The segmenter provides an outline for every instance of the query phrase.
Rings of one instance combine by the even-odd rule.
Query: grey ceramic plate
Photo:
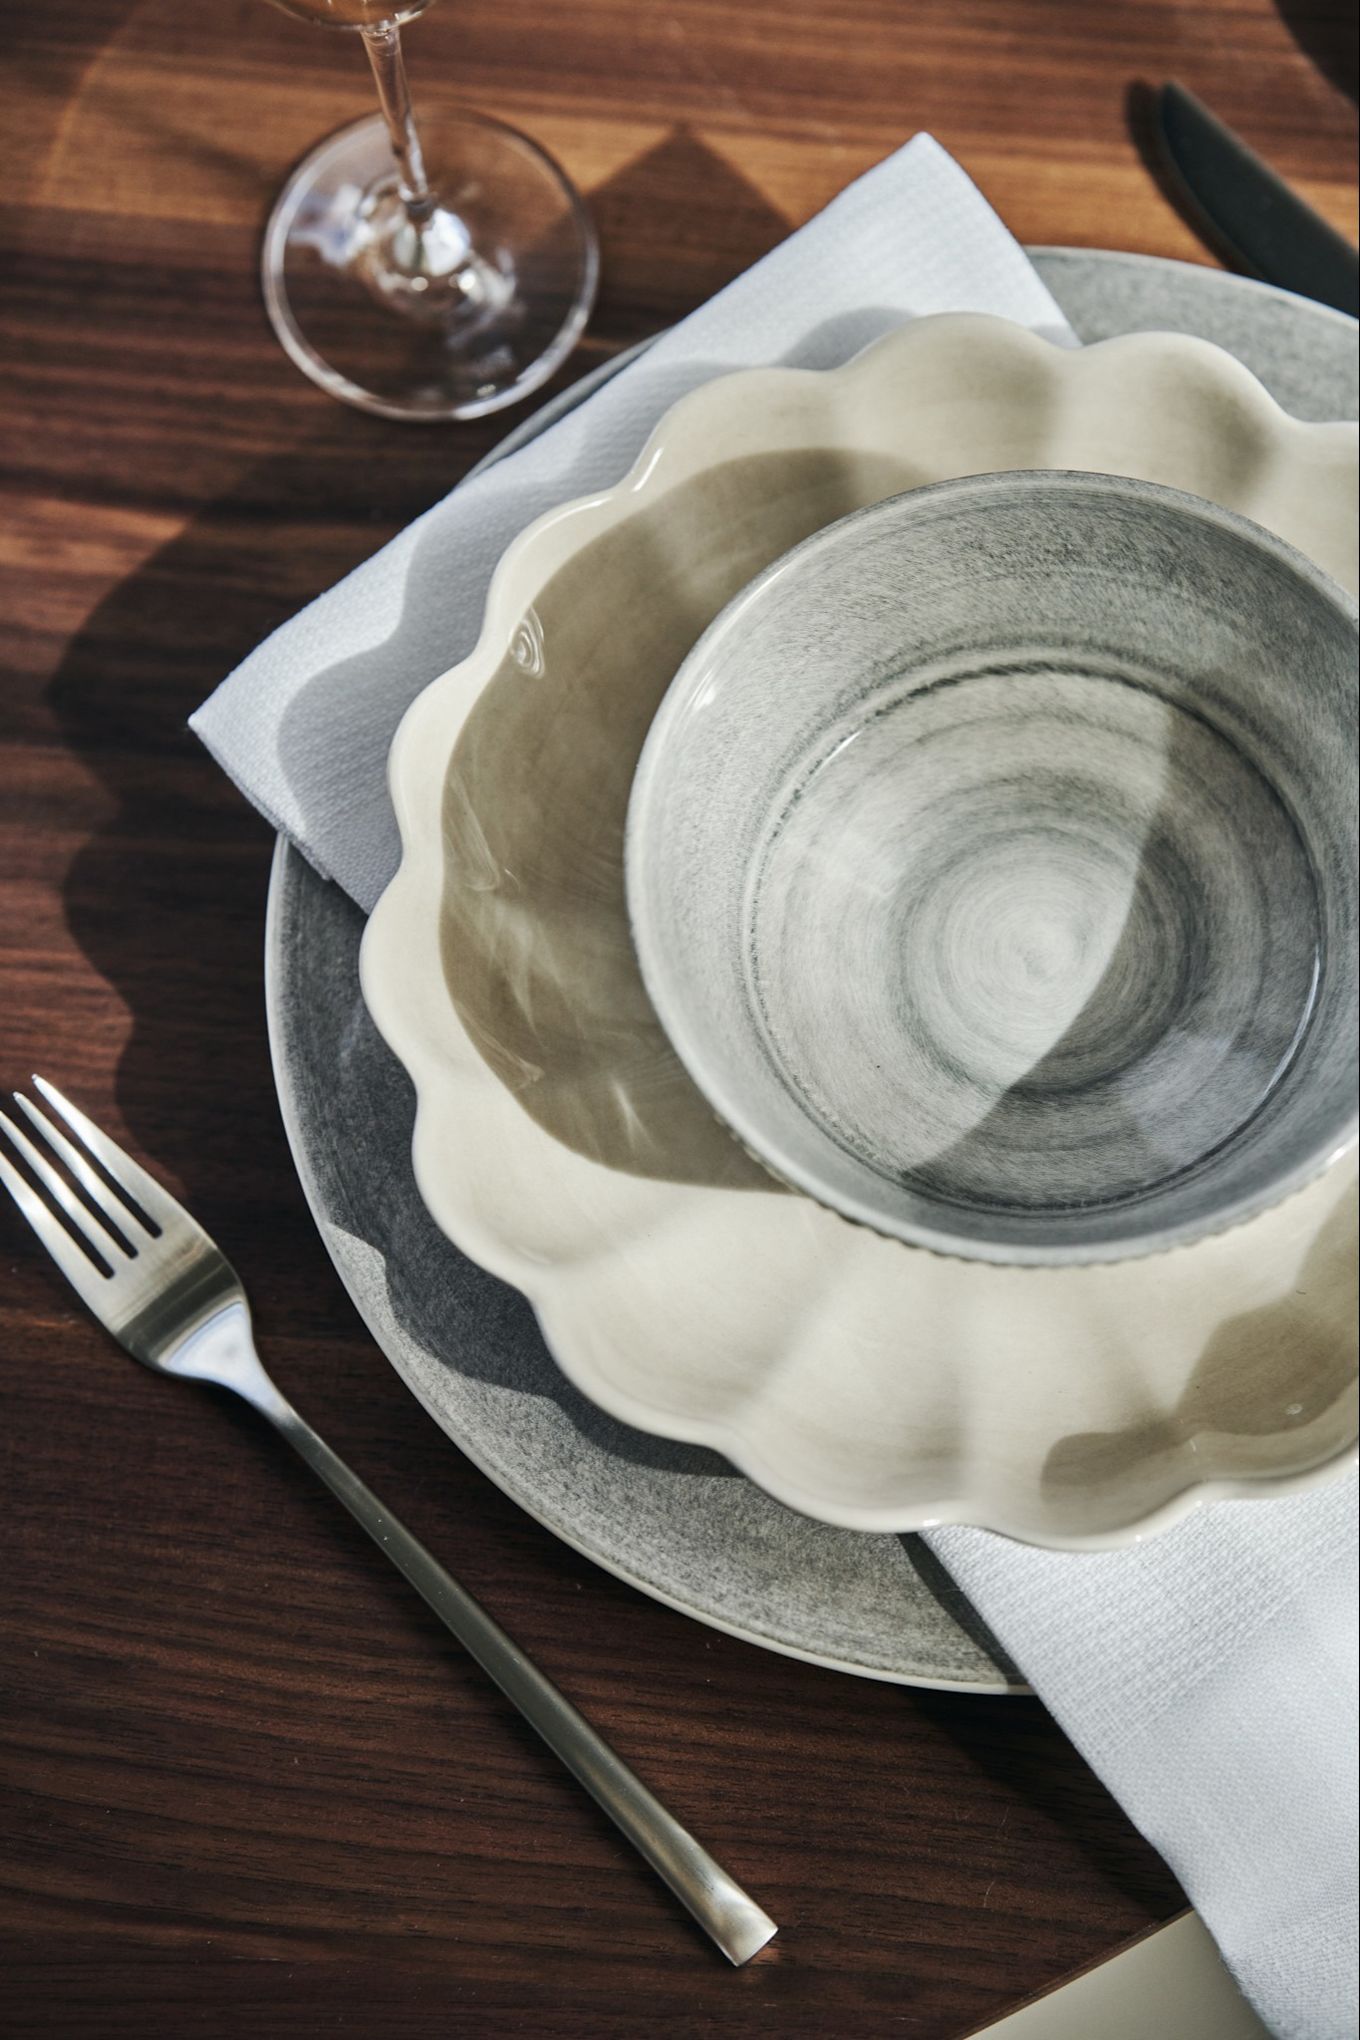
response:
[[[269,1029],[283,1115],[305,1192],[343,1280],[379,1346],[450,1437],[518,1503],[573,1546],[657,1598],[758,1644],[864,1676],[983,1692],[1024,1690],[920,1540],[839,1531],[786,1510],[712,1454],[631,1430],[608,1418],[571,1388],[546,1350],[527,1303],[452,1248],[434,1226],[416,1192],[409,1161],[413,1098],[406,1077],[375,1034],[359,995],[357,957],[363,918],[349,900],[282,845],[272,875],[267,941]],[[1042,249],[1037,266],[1086,340],[1135,329],[1197,333],[1233,351],[1297,417],[1320,419],[1356,416],[1355,325],[1334,312],[1221,273],[1138,257]],[[580,384],[513,435],[516,444],[584,393]]]

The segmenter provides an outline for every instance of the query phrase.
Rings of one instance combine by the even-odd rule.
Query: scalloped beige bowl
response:
[[[838,371],[755,370],[714,380],[673,407],[624,481],[533,524],[500,563],[475,653],[419,696],[393,742],[390,774],[404,857],[365,934],[361,974],[369,1009],[417,1088],[414,1169],[425,1203],[450,1239],[530,1297],[557,1360],[585,1395],[640,1429],[714,1447],[788,1505],[833,1523],[880,1533],[967,1521],[1050,1547],[1107,1547],[1162,1529],[1205,1499],[1283,1494],[1331,1475],[1355,1456],[1356,1161],[1351,1155],[1275,1212],[1155,1263],[1037,1271],[954,1262],[874,1236],[771,1182],[718,1123],[677,1062],[646,999],[629,938],[623,886],[623,826],[637,754],[676,666],[730,597],[795,542],[847,512],[918,484],[1017,467],[1099,470],[1177,486],[1254,518],[1353,589],[1356,533],[1356,428],[1291,421],[1231,356],[1182,335],[1139,335],[1066,351],[999,320],[967,315],[915,321]]]

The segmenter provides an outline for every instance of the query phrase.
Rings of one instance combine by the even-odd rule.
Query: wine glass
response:
[[[376,84],[381,113],[353,123],[313,148],[284,185],[266,228],[262,257],[264,299],[277,335],[295,364],[331,394],[384,417],[418,421],[477,417],[514,402],[544,382],[576,342],[592,307],[598,276],[597,240],[581,199],[559,166],[535,143],[505,124],[466,110],[439,115],[417,134],[400,41],[400,25],[422,13],[431,0],[274,0],[302,21],[355,31],[364,43]]]

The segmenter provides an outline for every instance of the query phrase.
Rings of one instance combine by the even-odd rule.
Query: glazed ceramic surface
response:
[[[297,852],[281,842],[271,882],[266,975],[271,1046],[283,1118],[307,1198],[345,1286],[382,1352],[454,1443],[552,1532],[646,1593],[756,1644],[866,1676],[980,1692],[1015,1690],[970,1626],[975,1620],[920,1539],[836,1530],[783,1507],[712,1452],[626,1427],[581,1396],[549,1355],[529,1305],[441,1235],[416,1194],[409,1163],[413,1091],[373,1026],[358,992],[357,957],[364,918],[338,887],[323,882]],[[1355,324],[1319,306],[1205,267],[1087,251],[1037,250],[1032,257],[1084,339],[1141,327],[1186,330],[1229,346],[1293,413],[1314,420],[1356,416]],[[589,378],[519,427],[497,451],[511,450],[589,388]],[[1342,1253],[1331,1266],[1337,1283],[1354,1282],[1354,1264]]]
[[[1029,472],[942,483],[865,509],[809,538],[739,595],[687,656],[652,726],[634,784],[627,834],[628,898],[646,989],[687,1069],[725,1119],[774,1173],[851,1217],[918,1246],[1016,1264],[1090,1261],[1155,1251],[1244,1220],[1318,1174],[1354,1139],[1356,1076],[1356,624],[1354,604],[1304,560],[1254,525],[1177,491],[1097,476]]]
[[[391,783],[405,850],[401,871],[369,924],[362,961],[365,997],[417,1087],[414,1174],[435,1221],[477,1259],[524,1290],[560,1363],[581,1390],[624,1423],[720,1450],[781,1500],[832,1523],[886,1531],[964,1520],[1051,1545],[1100,1545],[1163,1525],[1205,1496],[1276,1492],[1335,1467],[1355,1448],[1355,1354],[1344,1276],[1354,1251],[1354,1168],[1342,1165],[1266,1218],[1164,1260],[1154,1284],[1135,1263],[1071,1271],[986,1268],[902,1250],[771,1184],[715,1119],[672,1052],[641,985],[623,907],[622,828],[635,764],[655,710],[682,659],[734,592],[803,537],[866,503],[960,473],[1042,466],[1129,474],[1184,488],[1254,517],[1343,581],[1355,571],[1355,431],[1290,421],[1243,368],[1217,350],[1177,336],[1144,336],[1068,352],[994,320],[920,320],[839,372],[761,371],[713,382],[676,406],[624,483],[535,524],[508,553],[492,589],[479,650],[413,706],[394,745]]]

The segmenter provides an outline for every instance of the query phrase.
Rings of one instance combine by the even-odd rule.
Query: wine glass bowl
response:
[[[464,108],[440,111],[416,131],[398,33],[400,23],[424,11],[430,0],[274,0],[276,7],[304,21],[359,32],[372,65],[381,112],[353,123],[314,148],[287,180],[270,217],[261,254],[266,310],[285,350],[302,371],[337,398],[386,417],[413,422],[473,418],[515,402],[542,384],[576,343],[593,303],[598,275],[597,244],[585,206],[564,172],[536,143],[505,124]]]

